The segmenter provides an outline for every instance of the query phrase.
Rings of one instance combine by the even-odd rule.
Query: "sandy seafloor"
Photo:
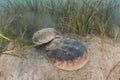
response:
[[[32,49],[26,52],[22,53],[26,58],[19,58],[14,56],[6,55],[1,55],[0,58],[0,80],[106,80],[106,78],[108,75],[110,71],[120,60],[120,44],[119,42],[115,42],[110,39],[106,38],[102,39],[98,37],[94,36],[88,36],[81,38],[81,40],[86,47],[90,56],[89,61],[84,67],[76,71],[64,71],[57,68],[52,65],[41,53],[44,53],[41,51],[42,52],[37,52],[36,49]],[[120,64],[118,64],[112,71],[108,79],[109,80],[120,80]],[[77,38],[78,40],[78,37]]]

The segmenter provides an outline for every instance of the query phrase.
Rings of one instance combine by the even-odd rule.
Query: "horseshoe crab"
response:
[[[46,49],[50,51],[47,53],[48,59],[53,65],[60,69],[70,71],[77,70],[83,67],[88,61],[89,57],[86,49],[84,45],[79,41],[72,39],[57,39],[53,41],[50,46],[46,47],[48,48]]]
[[[58,37],[61,37],[57,34],[60,34],[53,28],[44,28],[46,29],[42,29],[34,33],[32,39],[33,43],[37,46],[37,45],[41,45],[45,43],[47,43]]]

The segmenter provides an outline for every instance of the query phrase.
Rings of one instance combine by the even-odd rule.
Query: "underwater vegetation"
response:
[[[35,31],[45,27],[53,27],[60,31],[60,32],[76,34],[81,36],[85,36],[88,34],[93,34],[97,35],[101,37],[107,36],[116,40],[118,40],[120,36],[120,23],[118,19],[116,22],[116,14],[119,8],[119,4],[116,3],[115,0],[109,0],[109,2],[105,2],[105,0],[62,0],[58,0],[57,2],[54,0],[48,0],[44,1],[36,0],[23,0],[19,1],[15,0],[8,0],[8,3],[5,5],[1,6],[3,9],[0,14],[0,34],[12,39],[16,41],[31,42],[29,43],[33,42],[31,40],[32,36]],[[9,41],[6,41],[4,37],[2,36],[0,36],[0,47],[4,47]]]

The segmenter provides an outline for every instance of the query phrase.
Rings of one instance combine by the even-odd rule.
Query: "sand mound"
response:
[[[78,69],[80,70],[70,72],[61,70],[53,66],[43,55],[44,51],[41,51],[39,52],[34,49],[24,52],[23,54],[25,58],[19,58],[14,56],[6,55],[1,55],[0,58],[0,80],[106,80],[106,78],[108,75],[111,69],[113,69],[108,79],[109,80],[120,80],[120,64],[119,64],[114,68],[113,68],[120,60],[120,43],[115,43],[109,39],[100,39],[100,38],[95,36],[91,37],[92,36],[88,36],[86,37],[81,39],[87,48],[90,56],[89,62],[81,69]]]

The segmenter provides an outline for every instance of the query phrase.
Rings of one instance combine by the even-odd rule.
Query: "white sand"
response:
[[[44,53],[42,52],[37,53],[35,49],[33,49],[23,53],[26,58],[20,58],[8,55],[1,55],[0,58],[0,80],[105,80],[108,75],[110,71],[117,62],[120,61],[120,43],[116,43],[111,40],[106,38],[104,39],[100,39],[99,37],[93,36],[88,36],[83,38],[80,40],[84,43],[88,50],[88,52],[90,56],[89,62],[82,68],[76,71],[69,72],[67,71],[60,70],[55,67],[49,62],[48,63],[47,59],[39,53]],[[119,65],[115,67],[115,68],[110,75],[111,76],[107,79],[110,80],[120,80],[120,63]]]

